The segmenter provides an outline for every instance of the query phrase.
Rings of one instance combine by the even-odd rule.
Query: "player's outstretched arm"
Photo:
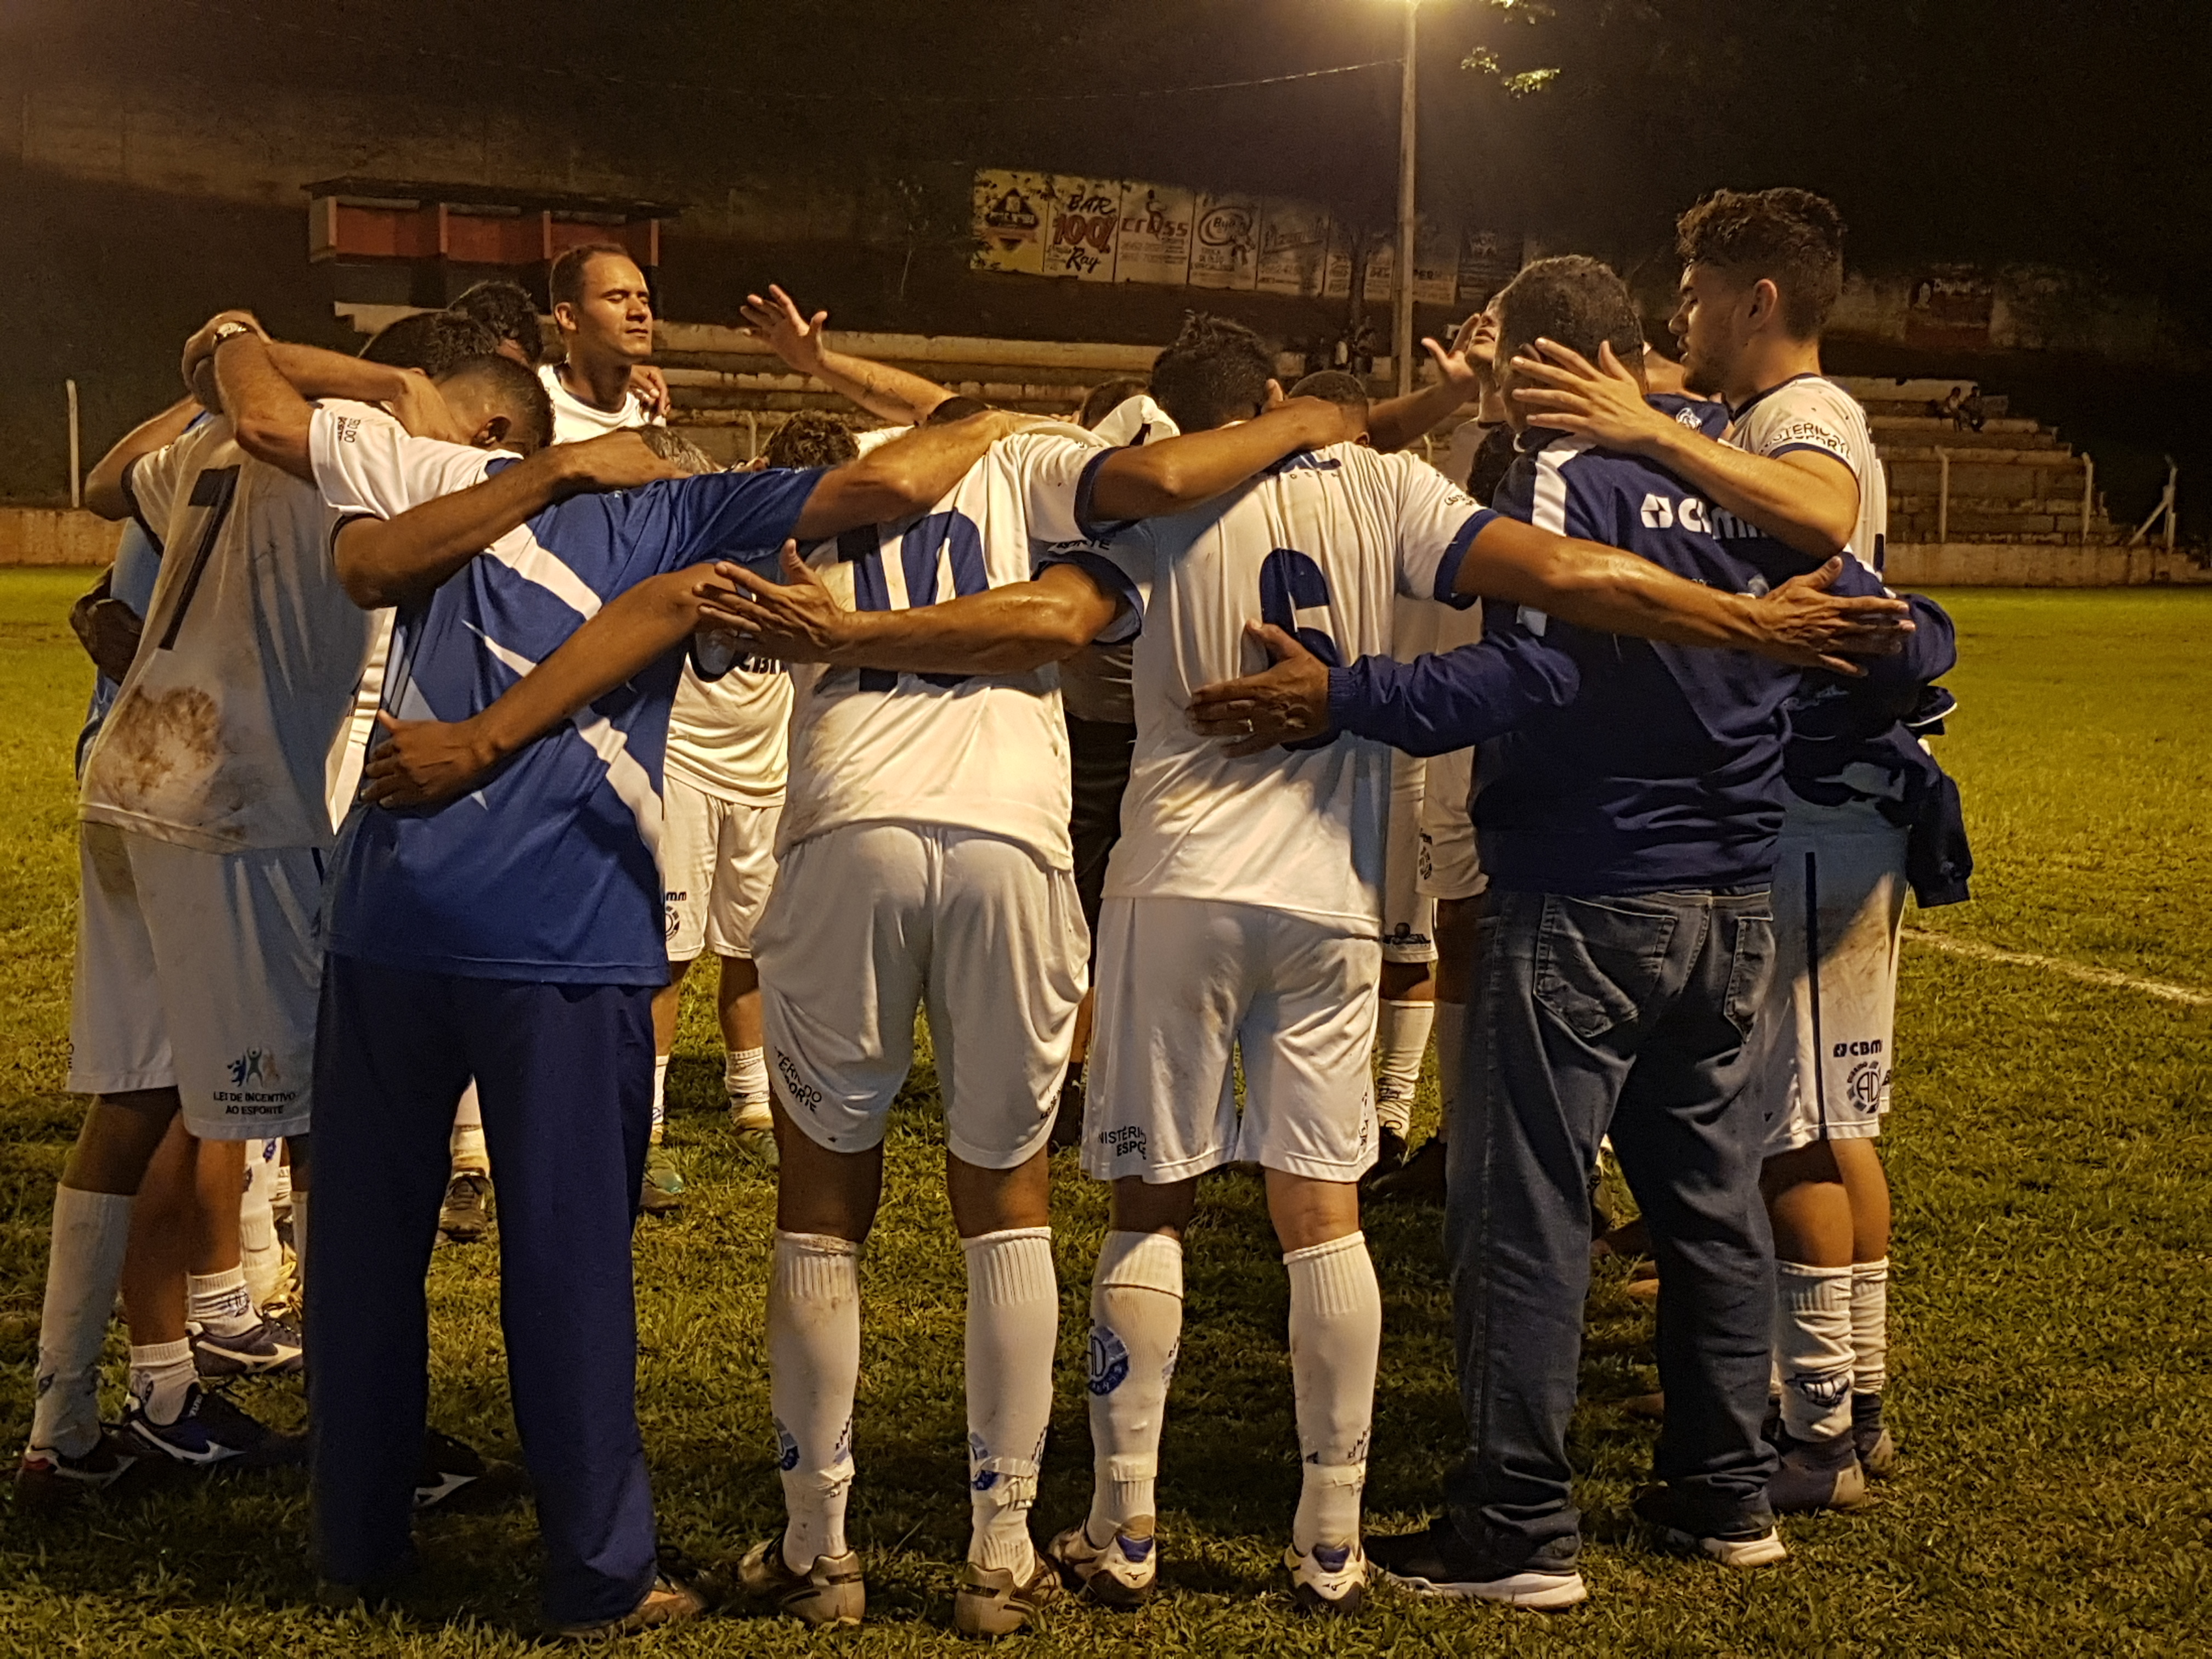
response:
[[[477,715],[460,721],[404,720],[379,713],[388,738],[370,754],[364,772],[364,800],[393,808],[437,805],[465,793],[483,774],[604,694],[619,686],[689,638],[698,624],[699,604],[692,593],[709,571],[704,565],[647,578],[617,595],[549,656]]]
[[[798,539],[807,542],[825,539],[848,529],[897,520],[924,511],[951,489],[999,439],[1039,422],[1031,417],[994,410],[937,426],[925,428],[881,446],[857,459],[822,474],[793,529]]]
[[[1476,533],[1456,573],[1455,588],[1462,595],[1510,600],[1595,630],[1686,645],[1745,650],[1785,663],[1855,676],[1863,672],[1850,658],[1889,654],[1899,649],[1912,626],[1905,603],[1889,597],[1838,597],[1828,592],[1845,567],[1839,558],[1758,599],[1725,592],[1683,579],[1632,553],[1559,536],[1511,519],[1494,516]]]
[[[873,361],[829,349],[823,338],[827,311],[805,315],[781,287],[770,285],[767,297],[750,294],[742,309],[748,333],[768,346],[788,368],[821,380],[832,390],[882,419],[901,424],[920,425],[954,393],[925,378]]]
[[[1569,347],[1539,339],[1532,349],[1535,355],[1514,359],[1515,374],[1533,384],[1515,389],[1513,396],[1528,410],[1530,423],[1587,435],[1603,447],[1644,455],[1686,480],[1717,505],[1808,556],[1825,559],[1846,550],[1857,527],[1859,483],[1849,467],[1832,455],[1808,448],[1770,458],[1727,446],[1650,406],[1638,381],[1606,344],[1595,366]]]
[[[657,479],[683,476],[678,469],[653,453],[634,431],[623,431],[577,443],[552,446],[472,485],[412,507],[388,520],[365,515],[345,522],[334,541],[334,557],[341,583],[356,604],[368,610],[403,604],[426,596],[482,551],[555,501],[584,491],[636,488]]]
[[[1338,405],[1314,397],[1284,401],[1251,421],[1111,452],[1093,473],[1089,518],[1095,521],[1133,520],[1184,511],[1237,486],[1264,469],[1303,449],[1325,447],[1358,435]]]
[[[858,611],[842,607],[791,544],[783,549],[783,582],[771,582],[738,565],[718,564],[713,580],[696,588],[702,623],[736,631],[751,652],[783,659],[919,673],[1019,673],[1063,659],[1091,641],[1112,622],[1124,602],[1086,571],[1073,565],[1051,565],[1034,580],[925,606],[884,611]]]
[[[1424,389],[1370,404],[1367,428],[1371,444],[1379,453],[1392,453],[1409,447],[1469,402],[1482,396],[1484,372],[1474,349],[1488,319],[1480,312],[1463,322],[1449,349],[1425,337],[1421,343],[1438,372],[1437,380]]]
[[[131,462],[163,448],[184,434],[201,411],[201,404],[189,396],[129,431],[103,456],[86,478],[83,492],[84,505],[100,518],[116,522],[131,516],[135,508],[123,480]]]

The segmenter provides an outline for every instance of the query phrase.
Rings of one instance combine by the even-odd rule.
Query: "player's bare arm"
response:
[[[413,434],[465,442],[466,436],[431,382],[417,371],[397,368],[315,348],[273,343],[245,333],[222,341],[210,357],[216,404],[230,416],[236,441],[247,454],[312,483],[313,480],[309,441],[313,410],[310,399],[328,397],[387,404]]]
[[[1480,312],[1463,322],[1449,349],[1427,337],[1421,342],[1437,373],[1437,380],[1422,390],[1370,404],[1368,415],[1369,438],[1379,453],[1392,453],[1410,446],[1483,392],[1483,371],[1474,349],[1488,319]],[[1494,344],[1494,325],[1490,324]]]
[[[800,514],[793,532],[801,542],[822,540],[860,526],[890,521],[925,510],[952,488],[997,440],[1039,422],[1033,417],[989,410],[958,421],[919,429],[878,447],[857,459],[823,474]]]
[[[201,404],[189,395],[125,434],[95,465],[84,482],[83,498],[86,507],[105,520],[118,521],[131,516],[134,508],[123,481],[129,466],[140,457],[159,451],[182,435],[201,412]]]
[[[696,589],[701,623],[738,632],[750,651],[788,660],[913,672],[1019,673],[1063,659],[1092,641],[1110,624],[1125,603],[1078,566],[1054,565],[1030,582],[1012,584],[927,606],[863,612],[843,606],[789,544],[782,552],[783,583],[773,583],[741,567],[723,563]]]
[[[1532,355],[1514,359],[1514,375],[1534,384],[1516,387],[1512,395],[1528,410],[1529,423],[1586,435],[1604,447],[1642,454],[1679,475],[1720,507],[1808,556],[1826,558],[1846,550],[1857,525],[1860,498],[1858,482],[1848,466],[1833,456],[1806,449],[1771,459],[1735,448],[1684,425],[1649,404],[1636,378],[1606,344],[1595,365],[1569,347],[1540,338]]]
[[[828,312],[805,314],[785,291],[772,283],[766,297],[750,294],[741,309],[750,334],[769,348],[790,369],[817,379],[841,395],[878,417],[899,424],[919,425],[954,393],[925,378],[885,365],[828,349],[822,337]]]
[[[1326,447],[1358,435],[1342,407],[1321,398],[1302,398],[1281,402],[1250,421],[1113,452],[1099,466],[1092,483],[1092,511],[1101,520],[1132,520],[1186,511],[1232,489],[1272,465],[1303,449]]]

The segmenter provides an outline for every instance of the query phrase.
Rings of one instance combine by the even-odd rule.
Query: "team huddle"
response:
[[[68,1085],[93,1102],[58,1188],[23,1492],[96,1492],[140,1462],[309,1466],[318,1572],[340,1595],[387,1595],[414,1565],[413,1515],[514,1490],[523,1479],[428,1425],[426,1273],[435,1242],[482,1237],[495,1201],[509,1385],[542,1535],[549,1623],[583,1640],[691,1619],[735,1593],[819,1627],[862,1620],[866,1566],[847,1530],[862,1335],[859,1261],[882,1194],[885,1130],[924,1024],[943,1099],[946,1193],[965,1267],[969,1541],[953,1606],[964,1635],[1021,1631],[1064,1594],[1134,1608],[1162,1586],[1160,1445],[1185,1313],[1182,1241],[1214,1169],[1259,1164],[1285,1273],[1301,1486],[1282,1560],[1301,1610],[1351,1616],[1378,1577],[1416,1593],[1559,1609],[1585,1598],[1566,1438],[1595,1253],[1653,1261],[1664,1426],[1639,1516],[1661,1547],[1750,1568],[1784,1558],[1776,1511],[1856,1508],[1896,1459],[1883,1414],[1888,1191],[1874,1142],[1888,1103],[1901,910],[1966,896],[1957,794],[1922,742],[1948,709],[1949,619],[1881,582],[1887,485],[1861,410],[1819,370],[1819,333],[1840,288],[1842,225],[1826,202],[1793,190],[1717,194],[1682,217],[1679,366],[1655,351],[1621,280],[1584,258],[1533,263],[1433,356],[1434,384],[1383,403],[1341,371],[1279,385],[1273,351],[1238,323],[1194,316],[1141,381],[1109,381],[1065,420],[1014,415],[835,349],[780,289],[746,307],[759,341],[884,424],[794,416],[755,465],[724,471],[668,425],[645,276],[612,245],[572,249],[550,273],[557,364],[526,292],[496,283],[385,328],[356,358],[268,339],[249,314],[222,313],[185,344],[186,398],[127,434],[93,471],[88,504],[126,526],[116,566],[74,618],[103,677],[80,757],[82,888]],[[660,1546],[636,1413],[633,1226],[687,1200],[660,1121],[682,982],[711,953],[736,1144],[778,1183],[765,1333],[786,1527],[713,1575]],[[1385,1318],[1360,1204],[1440,1197],[1468,1447],[1426,1533],[1364,1536],[1360,1510]],[[1112,1202],[1091,1287],[1091,1510],[1042,1541],[1032,1530],[1060,1324],[1048,1152],[1071,1142]],[[222,1378],[306,1370],[308,1434],[278,1435],[224,1396]],[[100,1421],[98,1359],[119,1289],[131,1347],[121,1421]],[[1409,1149],[1413,1087],[1434,1042],[1443,1127]],[[1614,1228],[1595,1199],[1610,1158],[1641,1212]],[[1413,447],[1448,422],[1457,435],[1436,465]]]

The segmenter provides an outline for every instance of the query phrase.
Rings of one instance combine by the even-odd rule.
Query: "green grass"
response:
[[[1386,1592],[1356,1625],[1320,1629],[1293,1616],[1273,1567],[1297,1483],[1284,1332],[1287,1297],[1255,1182],[1231,1175],[1212,1186],[1190,1244],[1190,1315],[1163,1457],[1171,1595],[1136,1619],[1063,1608],[1022,1650],[1044,1659],[1078,1655],[2152,1655],[2203,1652],[2212,1588],[2212,1012],[1921,947],[1908,951],[1891,1164],[1899,1196],[1892,1404],[1907,1463],[1862,1516],[1788,1522],[1791,1563],[1747,1578],[1647,1555],[1618,1520],[1649,1459],[1650,1432],[1618,1402],[1654,1385],[1649,1316],[1608,1274],[1595,1293],[1576,1445],[1592,1521],[1591,1602],[1559,1619],[1419,1604]],[[2212,593],[1959,593],[1963,706],[1942,754],[1966,785],[1982,862],[1978,904],[1926,922],[1987,942],[2212,988],[2201,865],[2212,677],[2197,643],[2212,630]],[[276,1475],[171,1488],[45,1526],[0,1520],[0,1654],[501,1655],[530,1646],[535,1555],[529,1511],[431,1519],[421,1528],[429,1579],[404,1615],[335,1617],[313,1607],[300,1480]],[[867,1320],[853,1524],[870,1559],[872,1623],[860,1634],[820,1639],[773,1620],[728,1616],[653,1639],[656,1652],[948,1654],[951,1570],[965,1534],[958,1363],[963,1280],[940,1188],[933,1079],[917,1075],[892,1128],[888,1198],[863,1273]],[[73,885],[67,748],[90,676],[60,622],[81,574],[0,572],[0,910],[9,1022],[0,1032],[0,1435],[22,1433],[51,1187],[76,1116],[61,1086]],[[641,1407],[665,1535],[710,1559],[733,1553],[777,1521],[761,1322],[771,1193],[727,1153],[708,1011],[694,998],[672,1079],[673,1130],[696,1191],[683,1219],[641,1229]],[[1369,1504],[1382,1529],[1421,1521],[1459,1433],[1433,1214],[1370,1217],[1389,1311]],[[433,1275],[437,1422],[512,1456],[496,1318],[494,1249],[441,1249]],[[1065,1170],[1056,1201],[1064,1305],[1059,1400],[1037,1523],[1065,1525],[1088,1492],[1081,1380],[1089,1266],[1105,1219],[1098,1190]],[[296,1422],[297,1386],[267,1384],[249,1403]]]

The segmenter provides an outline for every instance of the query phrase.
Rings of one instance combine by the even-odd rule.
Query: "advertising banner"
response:
[[[1479,308],[1510,282],[1522,265],[1522,238],[1519,234],[1469,228],[1462,234],[1457,272],[1459,303],[1469,308]]]
[[[1191,251],[1188,282],[1192,287],[1220,289],[1250,290],[1255,287],[1261,214],[1259,199],[1247,195],[1205,193],[1199,196]]]
[[[972,230],[978,244],[970,263],[975,269],[1042,275],[1048,218],[1052,208],[1048,179],[1042,173],[1017,170],[979,169],[974,179]]]
[[[1188,280],[1195,204],[1194,193],[1177,187],[1133,181],[1124,185],[1116,253],[1115,280],[1122,282],[1145,282],[1181,286]]]
[[[1255,286],[1261,291],[1305,297],[1317,297],[1322,293],[1331,246],[1329,215],[1313,204],[1271,198],[1263,203]]]
[[[1121,181],[1055,175],[1052,180],[1051,227],[1043,253],[1044,275],[1109,283],[1115,278],[1115,257],[1124,187]]]

